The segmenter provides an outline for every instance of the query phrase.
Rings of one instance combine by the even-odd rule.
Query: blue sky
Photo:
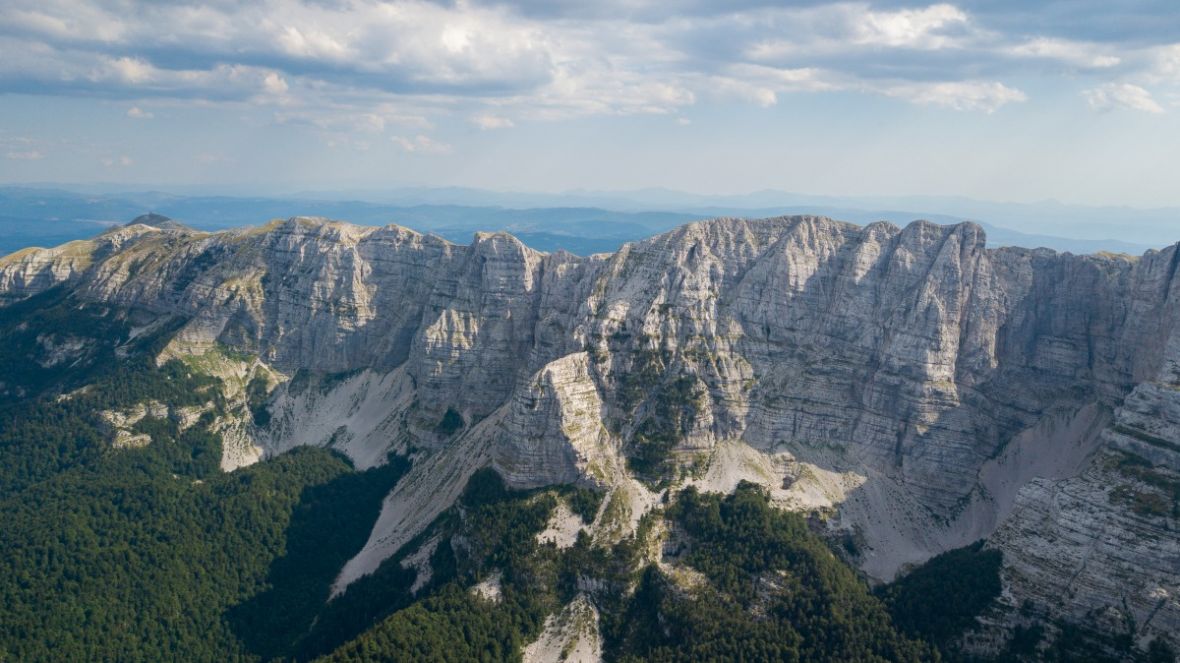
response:
[[[289,1],[184,3],[127,1],[0,0],[0,182],[112,183],[133,186],[253,187],[261,191],[384,187],[409,184],[454,185],[529,191],[663,187],[702,193],[736,193],[768,188],[831,195],[963,195],[992,200],[1058,200],[1143,207],[1180,205],[1180,8],[1174,1],[964,2],[951,4],[640,0],[476,2]]]

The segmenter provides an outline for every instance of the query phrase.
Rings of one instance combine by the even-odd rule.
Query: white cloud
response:
[[[1149,58],[1151,65],[1146,78],[1154,82],[1161,82],[1180,83],[1180,43],[1176,43],[1153,48]]]
[[[1164,109],[1153,97],[1149,91],[1137,85],[1126,83],[1111,83],[1095,88],[1085,90],[1083,94],[1091,108],[1104,111],[1118,107],[1156,114],[1164,113]]]
[[[969,23],[969,15],[951,4],[936,4],[920,9],[906,9],[895,11],[872,11],[865,8],[861,9],[852,30],[854,43],[865,45],[912,48],[926,50],[936,50],[956,45],[957,41],[954,36],[947,34],[948,29],[961,28]]]
[[[108,168],[121,167],[128,167],[134,164],[133,159],[126,155],[124,155],[117,157],[105,157],[100,160],[103,166]]]
[[[600,113],[617,114],[664,112],[691,102],[692,93],[656,74],[637,70],[650,64],[655,40],[644,31],[539,21],[518,16],[508,9],[461,3],[451,6],[417,0],[390,3],[361,0],[342,4],[273,0],[255,5],[220,3],[200,7],[154,4],[132,10],[99,1],[92,8],[90,21],[118,24],[117,40],[97,47],[78,26],[23,26],[25,38],[0,38],[0,92],[5,80],[36,81],[47,91],[69,94],[71,90],[122,98],[158,97],[279,104],[298,109],[303,115],[353,112],[377,104],[432,107],[435,114],[457,110],[474,100],[498,100],[500,105],[527,108],[532,115],[556,118]],[[36,9],[42,17],[69,16],[69,4],[60,0],[12,0]],[[167,54],[169,62],[187,63],[181,68],[168,68],[139,54],[145,50]],[[40,42],[29,35],[53,37]],[[642,59],[632,57],[643,48]]]
[[[214,102],[285,103],[289,101],[288,86],[283,76],[271,69],[240,64],[218,64],[206,69],[193,68],[185,69],[163,68],[139,57],[111,57],[103,55],[92,58],[80,58],[77,53],[59,51],[45,46],[34,56],[39,62],[25,68],[26,60],[15,63],[11,68],[0,57],[0,81],[6,75],[45,75],[47,89],[53,91],[55,86],[75,86],[84,93],[137,98],[151,97],[189,99],[193,98]],[[147,119],[147,115],[129,112],[128,117]],[[7,44],[0,44],[0,56],[7,51]]]
[[[504,9],[479,7],[465,2],[453,7],[415,0],[391,3],[360,1],[343,4],[284,2],[274,2],[255,25],[237,26],[219,40],[218,50],[228,50],[234,42],[250,44],[247,48],[265,51],[261,44],[276,44],[280,55],[317,63],[330,63],[342,73],[372,77],[373,84],[409,90],[419,87],[473,86],[516,87],[544,80],[551,68],[550,55],[558,48],[543,25],[512,15]]]
[[[45,155],[41,152],[37,150],[28,150],[24,151],[10,151],[5,154],[6,158],[10,160],[29,161],[43,159]]]
[[[127,57],[121,57],[114,59],[107,59],[100,68],[95,69],[91,75],[92,80],[114,79],[118,81],[132,86],[145,83],[159,77],[161,72],[150,63],[139,58]]]
[[[126,115],[127,117],[135,119],[150,119],[154,118],[154,114],[148,111],[145,111],[137,106],[133,106],[127,110]]]
[[[835,89],[839,87],[832,81],[833,75],[815,68],[790,68],[772,67],[750,64],[739,64],[728,69],[728,73],[741,78],[758,80],[769,86],[782,91],[819,91]]]
[[[1020,43],[1005,50],[1009,53],[1019,57],[1052,59],[1077,67],[1097,69],[1115,67],[1123,61],[1120,57],[1102,52],[1104,50],[1096,44],[1040,37]]]
[[[836,3],[805,9],[779,9],[758,17],[760,23],[766,23],[770,28],[754,35],[744,53],[751,60],[762,62],[778,62],[822,56],[840,58],[870,53],[877,54],[887,51],[935,51],[965,48],[993,35],[975,25],[967,13],[951,4],[937,4],[915,9],[890,10],[873,10],[870,5],[862,3]]]
[[[505,117],[489,114],[480,114],[471,118],[472,123],[481,129],[488,130],[510,128],[515,126],[514,122],[510,119]]]
[[[391,137],[392,142],[406,152],[411,153],[430,155],[441,155],[451,153],[452,149],[450,145],[438,142],[425,135],[418,135],[411,138],[396,136]]]
[[[96,47],[110,54],[109,47],[154,47],[153,50],[197,55],[207,62],[245,63],[286,58],[296,62],[331,63],[339,73],[387,74],[394,81],[436,84],[495,83],[544,73],[552,46],[541,26],[502,9],[480,7],[466,3],[451,8],[422,0],[404,0],[395,3],[361,0],[345,3],[325,3],[282,0],[254,3],[211,3],[203,5],[160,3],[131,4],[111,1],[77,3],[66,0],[11,0],[5,14],[10,30],[71,48]],[[151,74],[150,64],[131,54],[115,60],[129,81],[141,80]]]
[[[696,95],[684,78],[674,76],[667,79],[649,76],[629,69],[615,68],[596,63],[585,65],[569,66],[557,69],[551,82],[527,94],[515,96],[505,100],[507,105],[517,107],[522,114],[540,119],[555,120],[596,115],[668,114],[695,103]]]
[[[854,58],[846,64],[855,65],[862,57],[877,61],[882,53],[903,53],[907,51],[938,51],[965,50],[997,39],[996,35],[976,25],[969,14],[952,5],[941,4],[917,9],[900,9],[896,11],[874,11],[869,5],[837,3],[805,9],[780,9],[754,19],[756,24],[767,24],[767,29],[755,29],[746,42],[751,45],[741,50],[746,58],[761,63],[789,64],[819,58]],[[732,29],[740,29],[743,22],[735,20]]]
[[[302,58],[313,59],[324,59],[336,61],[343,61],[356,55],[351,48],[334,37],[312,27],[302,29],[294,25],[288,25],[278,36],[276,40],[286,54]]]
[[[303,124],[330,131],[357,131],[367,133],[380,133],[392,127],[407,127],[420,130],[433,128],[433,124],[427,119],[426,114],[441,111],[436,108],[411,108],[406,105],[384,102],[361,104],[362,99],[355,100],[344,98],[334,90],[328,90],[331,101],[314,104],[303,104],[302,108],[286,107],[274,114],[276,122],[283,124]]]
[[[768,108],[776,104],[780,93],[836,90],[842,87],[835,74],[811,68],[783,68],[752,64],[739,64],[726,68],[722,74],[711,77],[703,87],[715,95],[736,99]]]
[[[278,97],[286,94],[289,90],[289,86],[285,79],[277,73],[272,71],[266,73],[262,80],[262,88],[265,93]]]
[[[1026,73],[1033,60],[1065,63],[1087,77],[1117,67],[1122,80],[1154,85],[1154,78],[1180,83],[1180,44],[1153,50],[988,28],[988,11],[977,4],[971,13],[949,2],[883,10],[865,1],[797,5],[697,4],[669,16],[650,0],[615,2],[592,11],[563,4],[543,12],[508,3],[353,0],[345,2],[273,0],[257,3],[129,3],[125,0],[7,0],[4,35],[0,36],[0,91],[94,95],[140,103],[147,99],[193,100],[211,104],[255,104],[275,108],[275,121],[309,123],[327,131],[390,132],[393,125],[427,132],[442,115],[462,118],[483,129],[507,128],[523,118],[556,120],[594,115],[676,114],[708,97],[767,107],[780,103],[785,94],[842,90],[892,96],[923,104],[989,112],[1026,98],[1025,93],[999,80]]]
[[[962,111],[979,111],[990,113],[1009,103],[1022,102],[1027,100],[1027,95],[1021,90],[1009,87],[999,82],[975,81],[960,81],[962,82],[908,83],[888,86],[880,90],[886,95],[904,99],[914,104],[939,106]]]
[[[97,3],[80,3],[57,0],[46,0],[36,2],[10,3],[17,6],[6,9],[5,21],[11,28],[54,39],[84,41],[95,41],[101,43],[115,43],[127,38],[129,24],[126,17],[122,17]],[[20,4],[26,5],[23,9]]]
[[[781,93],[805,92],[852,91],[878,94],[901,99],[920,105],[934,105],[962,111],[994,112],[1006,104],[1025,101],[1028,97],[1024,92],[995,81],[974,81],[913,82],[897,81],[879,82],[812,68],[785,69],[753,65],[739,65],[727,69],[727,76],[711,79],[711,86],[715,93],[745,100],[765,107],[774,105]]]

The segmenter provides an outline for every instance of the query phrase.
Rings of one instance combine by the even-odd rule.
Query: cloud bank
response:
[[[879,95],[915,104],[990,114],[1034,96],[1020,81],[1033,72],[1085,77],[1091,84],[1084,98],[1093,108],[1162,112],[1150,89],[1174,89],[1180,80],[1180,44],[1169,43],[1168,20],[1085,21],[1086,11],[1062,12],[1061,3],[898,4],[733,2],[614,0],[603,2],[450,2],[345,0],[183,3],[126,1],[6,0],[0,35],[0,92],[29,94],[87,96],[132,101],[131,118],[148,119],[150,102],[175,101],[272,107],[280,121],[334,122],[428,126],[442,115],[463,115],[481,129],[504,129],[531,119],[552,120],[596,115],[675,114],[704,100],[772,107],[791,94],[838,92]]]

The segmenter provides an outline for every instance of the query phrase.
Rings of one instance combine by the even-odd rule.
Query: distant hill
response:
[[[886,220],[901,225],[920,218],[945,225],[982,218],[990,246],[1044,247],[1083,254],[1104,251],[1137,254],[1158,245],[1137,239],[1145,234],[1119,231],[1121,239],[1029,233],[1014,230],[983,215],[970,216],[922,211],[938,206],[923,199],[898,199],[914,203],[914,208],[862,206],[874,200],[803,197],[793,204],[789,194],[766,192],[744,196],[712,197],[657,191],[605,194],[580,192],[558,195],[502,194],[454,188],[399,190],[386,193],[364,192],[371,200],[335,199],[332,194],[279,197],[186,196],[155,192],[96,194],[49,188],[0,187],[0,256],[31,246],[53,246],[75,239],[87,238],[130,219],[151,225],[176,224],[207,231],[262,224],[271,219],[304,215],[343,219],[368,226],[394,223],[467,244],[476,231],[509,231],[534,248],[544,251],[564,250],[581,255],[613,251],[626,242],[642,239],[694,220],[724,216],[760,218],[802,213],[823,215],[860,224]],[[1115,228],[1120,217],[1110,210],[1106,227]],[[1003,210],[990,202],[979,205],[1003,217]],[[1020,213],[1036,213],[1033,206]]]

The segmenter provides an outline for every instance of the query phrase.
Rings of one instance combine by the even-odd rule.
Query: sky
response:
[[[180,2],[0,0],[0,184],[43,182],[254,189],[260,192],[365,189],[411,185],[466,186],[515,191],[614,190],[661,187],[711,195],[772,189],[829,195],[961,195],[990,200],[1048,200],[1151,208],[1180,204],[1180,6],[1173,0],[968,1],[932,4],[897,2],[762,2],[758,0],[546,0],[426,2],[295,0]]]

